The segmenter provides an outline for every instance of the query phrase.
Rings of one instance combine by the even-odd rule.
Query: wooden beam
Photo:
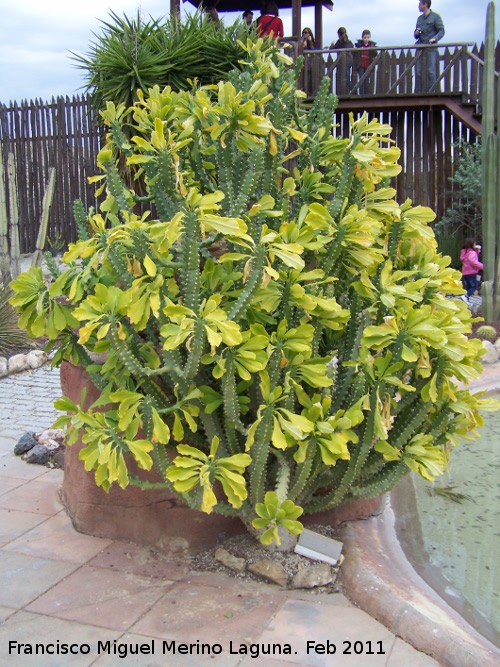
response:
[[[180,12],[181,14],[180,7],[180,1],[182,0],[170,0],[170,15],[171,17],[175,16],[180,17]]]
[[[322,11],[323,7],[322,0],[316,0],[315,11],[315,25],[314,32],[315,42],[316,48],[322,48],[323,44],[323,30]]]
[[[300,37],[302,30],[301,24],[301,20],[302,0],[292,0],[292,35],[298,38]]]
[[[337,108],[340,111],[366,111],[370,113],[399,109],[429,111],[446,109],[456,118],[468,128],[477,135],[481,135],[481,122],[475,115],[473,106],[460,104],[461,95],[413,96],[374,97],[370,98],[364,97],[358,99],[354,96],[350,97],[340,97]]]

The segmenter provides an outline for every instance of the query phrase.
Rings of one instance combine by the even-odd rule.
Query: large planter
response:
[[[215,546],[226,538],[246,532],[245,527],[239,519],[224,517],[215,513],[209,515],[188,508],[174,495],[166,489],[156,490],[144,490],[130,486],[123,490],[115,483],[107,493],[95,484],[94,474],[85,471],[83,463],[79,458],[79,453],[84,445],[79,441],[65,450],[62,498],[76,531],[100,537],[128,540],[155,547],[160,551],[172,555],[198,551]],[[365,518],[381,512],[385,505],[385,497],[348,503],[334,510],[304,517],[305,525],[317,524],[338,525],[344,521]],[[76,402],[80,401],[82,389],[86,389],[85,408],[89,407],[99,396],[99,392],[83,369],[64,361],[60,370],[62,393]],[[128,459],[127,463],[132,473],[148,481],[161,481],[157,472],[139,470],[132,459]]]
[[[128,540],[155,547],[164,553],[175,554],[197,551],[214,546],[222,539],[245,531],[243,524],[237,519],[214,514],[209,515],[189,509],[167,489],[155,490],[144,490],[130,486],[123,490],[115,483],[107,493],[95,484],[94,474],[85,471],[83,463],[77,456],[84,445],[80,441],[66,448],[64,462],[64,476],[62,490],[63,501],[75,527],[80,532],[96,536]],[[63,394],[78,403],[82,389],[86,389],[85,408],[98,398],[99,393],[84,370],[67,362],[62,363],[60,373]],[[129,457],[127,464],[132,472],[143,479],[156,482],[161,481],[159,475],[154,471],[147,472],[136,467],[133,460]]]

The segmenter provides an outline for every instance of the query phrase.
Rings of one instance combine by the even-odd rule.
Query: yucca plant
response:
[[[29,339],[25,330],[19,329],[17,322],[18,318],[16,312],[9,302],[9,298],[13,295],[8,285],[4,284],[0,281],[0,356],[5,355],[20,346],[25,346]]]
[[[87,91],[91,93],[96,109],[104,109],[107,100],[130,108],[138,99],[136,91],[141,90],[145,96],[154,85],[162,87],[169,85],[175,90],[191,89],[194,80],[203,85],[227,78],[228,72],[237,67],[244,53],[237,41],[244,29],[239,21],[230,27],[221,26],[217,30],[212,22],[204,20],[204,15],[200,11],[186,17],[182,22],[176,17],[144,20],[139,11],[135,18],[121,17],[111,11],[110,20],[101,22],[103,27],[85,55],[73,54],[76,67],[84,72]]]
[[[391,128],[375,119],[352,119],[348,139],[331,134],[335,102],[325,79],[310,110],[301,109],[290,62],[269,43],[247,41],[244,72],[232,72],[227,82],[183,92],[155,87],[133,107],[131,141],[123,133],[125,106],[109,103],[101,116],[109,129],[107,144],[97,156],[107,197],[99,213],[89,215],[90,236],[71,246],[64,257],[68,269],[50,285],[35,268],[13,281],[13,302],[31,335],[46,335],[59,346],[53,363],[67,359],[86,368],[103,396],[88,411],[65,397],[55,404],[69,413],[56,422],[70,428],[69,445],[82,433],[81,458],[99,486],[152,486],[129,471],[130,456],[144,470],[156,465],[167,487],[193,508],[237,516],[266,543],[281,540],[280,531],[301,532],[300,515],[329,509],[353,499],[376,496],[392,488],[410,469],[431,480],[445,470],[452,447],[463,437],[474,437],[482,421],[479,410],[494,404],[457,386],[479,376],[482,342],[468,339],[472,318],[464,302],[446,297],[462,293],[460,276],[436,250],[431,209],[394,201],[395,191],[383,183],[399,173],[399,150],[389,140]],[[156,218],[133,213],[137,195],[120,180],[117,159],[142,168],[149,201],[155,205]],[[88,352],[106,353],[106,361],[94,363]]]

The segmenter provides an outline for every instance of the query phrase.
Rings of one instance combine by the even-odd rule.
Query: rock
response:
[[[32,449],[30,449],[25,458],[26,462],[28,463],[44,465],[49,461],[50,457],[50,452],[48,448],[43,445],[36,444]]]
[[[306,588],[308,589],[329,584],[333,581],[332,569],[330,565],[326,563],[318,563],[310,566],[301,568],[294,576],[291,583],[291,588]]]
[[[31,432],[27,432],[22,436],[16,444],[14,448],[14,454],[21,455],[27,452],[37,445],[39,444],[37,439],[35,437],[35,433]]]
[[[499,353],[496,348],[494,344],[489,341],[485,340],[481,342],[486,350],[486,352],[481,358],[481,362],[484,364],[490,364],[497,363],[500,358]]]
[[[47,446],[50,450],[54,450],[59,448],[63,444],[65,435],[65,431],[62,429],[47,429],[37,435],[38,443]]]
[[[244,558],[240,558],[233,555],[229,552],[222,548],[218,548],[215,553],[215,559],[217,560],[227,567],[237,572],[244,572],[246,568],[246,562]]]
[[[500,355],[500,338],[499,338],[495,341],[494,345],[496,349],[499,353]],[[0,358],[0,362],[1,364],[1,360]]]
[[[8,363],[8,373],[15,373],[23,371],[28,369],[29,365],[27,359],[27,355],[23,354],[18,354],[9,358]]]
[[[288,575],[280,564],[270,559],[261,559],[253,563],[249,564],[248,568],[251,572],[283,587],[287,585],[288,581]]]
[[[5,377],[8,373],[8,362],[6,358],[4,357],[0,357],[0,377]]]
[[[28,364],[30,368],[35,369],[41,367],[47,360],[47,354],[41,350],[36,349],[31,351],[26,355]]]
[[[62,447],[60,449],[52,453],[52,459],[53,461],[55,466],[59,468],[64,469],[64,461],[65,449],[66,448]]]

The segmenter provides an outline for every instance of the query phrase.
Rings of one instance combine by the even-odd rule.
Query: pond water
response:
[[[485,636],[496,644],[500,645],[500,412],[484,414],[485,423],[480,440],[463,443],[452,452],[450,472],[432,484],[415,475],[407,476],[392,494],[392,503],[396,516],[396,525],[399,539],[408,558],[420,574],[444,599]],[[459,503],[435,492],[436,487],[448,487],[452,492],[468,496]],[[494,398],[500,399],[499,393]]]

